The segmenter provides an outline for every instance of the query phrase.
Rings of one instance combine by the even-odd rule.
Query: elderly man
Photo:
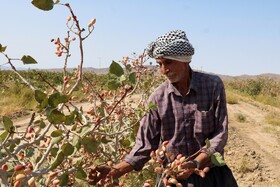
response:
[[[92,173],[97,170],[101,173],[100,178],[105,178],[109,172],[112,177],[117,178],[133,170],[139,171],[150,158],[150,154],[152,150],[156,150],[162,142],[168,140],[167,151],[172,152],[176,155],[181,154],[187,156],[192,155],[205,145],[205,140],[209,138],[211,147],[205,151],[200,152],[197,156],[186,165],[189,168],[177,175],[177,179],[185,186],[204,187],[236,187],[237,185],[231,171],[227,166],[215,167],[211,164],[209,154],[217,152],[223,154],[228,136],[228,120],[225,91],[221,79],[217,76],[194,71],[189,67],[194,50],[186,36],[185,32],[180,30],[175,30],[167,33],[159,37],[147,47],[147,53],[151,58],[155,58],[160,67],[160,72],[167,77],[167,81],[162,84],[154,91],[150,97],[150,101],[157,105],[157,109],[151,111],[142,118],[137,135],[136,143],[131,152],[127,155],[123,161],[116,165],[111,169],[104,166],[93,169]],[[191,168],[197,168],[202,169],[209,165],[211,168],[204,178],[195,174]],[[98,181],[94,177],[93,181]]]

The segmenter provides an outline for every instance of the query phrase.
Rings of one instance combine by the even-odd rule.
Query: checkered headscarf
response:
[[[187,57],[191,58],[191,57],[194,53],[194,49],[193,47],[187,38],[185,32],[180,30],[175,30],[167,33],[159,37],[153,42],[149,44],[146,50],[148,55],[152,58],[169,57]]]

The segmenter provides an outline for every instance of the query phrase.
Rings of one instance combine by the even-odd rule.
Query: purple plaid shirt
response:
[[[176,88],[168,81],[165,82],[154,91],[150,97],[150,101],[157,105],[157,109],[149,112],[141,121],[137,136],[135,145],[129,154],[125,157],[125,161],[132,165],[135,170],[141,170],[144,165],[150,158],[150,153],[152,150],[156,150],[163,141],[168,140],[167,151],[170,151],[176,154],[182,154],[188,156],[198,151],[201,147],[205,145],[205,140],[208,138],[211,144],[211,152],[219,151],[222,155],[226,144],[228,136],[228,121],[225,92],[223,82],[218,76],[192,71],[192,75],[189,94],[182,96]]]

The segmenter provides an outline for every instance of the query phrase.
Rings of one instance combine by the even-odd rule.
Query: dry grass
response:
[[[244,174],[249,172],[253,172],[256,168],[258,166],[250,162],[248,158],[245,155],[241,160],[237,167],[237,168],[239,171],[239,172]]]
[[[246,121],[246,116],[242,115],[244,114],[239,113],[237,115],[236,113],[236,117],[235,115],[237,121],[241,123],[247,122]]]
[[[272,125],[276,126],[280,126],[280,117],[278,112],[278,114],[276,113],[269,113],[265,118],[266,122]]]
[[[10,87],[10,88],[4,92],[3,91],[0,95],[0,115],[5,115],[12,114],[16,112],[29,110],[35,108],[37,104],[34,97],[34,92],[30,89],[29,88],[15,85],[11,86]]]
[[[278,97],[271,97],[263,95],[259,95],[255,97],[255,100],[264,104],[272,106],[279,108],[280,108],[280,98]]]
[[[238,104],[238,100],[239,100],[238,96],[232,92],[228,91],[227,90],[226,95],[227,103],[230,104]]]

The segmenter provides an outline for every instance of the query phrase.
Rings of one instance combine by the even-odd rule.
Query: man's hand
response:
[[[176,178],[179,180],[183,180],[188,178],[194,171],[196,167],[196,166],[193,162],[189,161],[184,163],[183,162],[182,167],[183,171],[177,174]]]
[[[88,176],[89,182],[89,184],[94,185],[98,184],[97,183],[102,186],[106,183],[107,184],[111,184],[109,183],[113,180],[111,179],[116,179],[129,172],[133,170],[133,168],[131,165],[124,161],[121,162],[111,167],[109,166],[104,165],[98,166],[93,166],[89,172]],[[119,184],[112,184],[109,186],[117,185]]]
[[[101,185],[105,184],[105,183],[108,179],[111,176],[109,175],[112,169],[108,166],[104,165],[101,166],[95,166],[91,167],[90,171],[88,175],[88,180],[89,178],[88,183],[91,185],[96,185],[98,183]]]
[[[189,178],[189,176],[193,173],[194,173],[202,177],[203,179],[205,176],[205,174],[211,169],[208,167],[206,167],[202,170],[201,170],[197,168],[196,169],[196,164],[190,161],[186,162],[182,164],[182,169],[184,169],[183,171],[178,174],[177,174],[176,178],[179,180],[184,180],[188,178]]]

